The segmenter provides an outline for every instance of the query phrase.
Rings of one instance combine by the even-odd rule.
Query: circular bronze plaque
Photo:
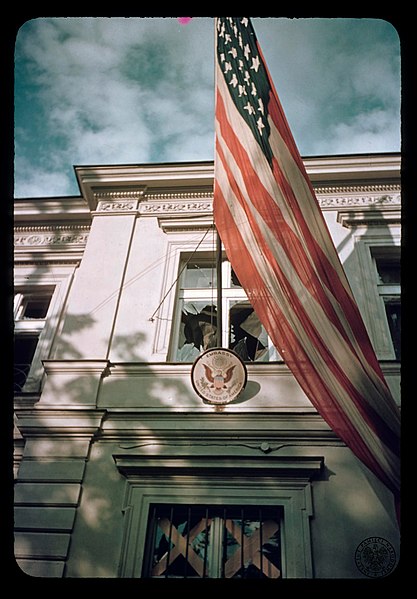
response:
[[[193,386],[196,392],[205,402],[216,405],[226,404],[234,400],[245,387],[247,380],[247,370],[243,361],[234,351],[223,348],[212,348],[202,353],[194,362],[191,372],[191,378]]]

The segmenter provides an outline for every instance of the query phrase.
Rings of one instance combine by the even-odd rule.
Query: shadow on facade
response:
[[[128,335],[114,335],[111,348],[124,357],[123,363],[140,365],[140,375],[114,376],[106,370],[100,375],[90,372],[80,374],[68,372],[68,376],[47,376],[44,385],[45,394],[36,405],[38,422],[37,441],[43,444],[44,455],[49,455],[51,442],[57,440],[68,444],[69,458],[74,432],[52,429],[50,415],[42,410],[74,409],[80,418],[79,431],[87,428],[87,412],[95,415],[96,429],[92,434],[88,453],[84,456],[85,468],[73,524],[67,534],[72,534],[64,576],[72,577],[117,577],[119,570],[120,558],[127,528],[126,520],[129,516],[129,507],[126,502],[128,486],[126,479],[116,468],[112,455],[126,450],[126,446],[136,447],[144,455],[157,455],[167,451],[190,452],[195,450],[205,432],[197,429],[187,436],[187,429],[172,431],[164,428],[168,418],[175,417],[176,424],[192,415],[192,407],[175,412],[175,396],[187,399],[182,405],[192,405],[193,393],[189,385],[178,379],[157,376],[140,349],[148,341],[144,333],[136,332]],[[366,501],[370,494],[357,495],[356,488],[346,488],[326,499],[326,489],[322,486],[320,492],[313,487],[313,499],[326,503],[329,513],[333,512],[342,523],[347,536],[362,526],[366,537],[365,521],[372,522],[375,517]],[[70,339],[72,333],[87,332],[96,322],[90,313],[73,318],[67,336],[57,338],[60,356],[69,362],[83,360],[83,355]],[[363,473],[364,483],[371,487],[387,514],[392,512],[388,499],[365,468],[358,464]],[[357,257],[353,252],[344,261],[344,268],[355,290],[361,285]],[[68,504],[68,489],[64,483],[51,488],[49,499],[51,504],[64,506]],[[261,389],[260,383],[249,380],[245,392],[232,403],[242,405],[257,395]],[[33,536],[33,548],[29,539],[23,552],[28,555],[37,555],[39,551],[35,544],[40,542]],[[327,547],[323,549],[323,554],[336,550],[340,539],[329,535]],[[338,476],[336,471],[326,467],[319,480],[325,484],[332,478]],[[391,236],[388,226],[378,225],[378,235],[389,243]],[[320,453],[320,446],[298,447],[299,451],[311,455]],[[62,478],[65,479],[65,454],[59,458],[62,463]],[[38,430],[43,421],[45,428],[40,442]],[[339,446],[333,451],[341,456],[344,448]],[[106,403],[105,397],[112,397],[111,406]],[[342,243],[350,243],[351,233]],[[207,446],[204,450],[200,444],[200,451],[211,451]],[[240,430],[233,434],[239,440]],[[146,415],[140,408],[146,405]],[[213,421],[219,415],[212,413]],[[314,521],[311,531],[314,539]],[[267,423],[265,429],[272,434]],[[340,246],[338,250],[341,254],[344,248]],[[277,440],[281,431],[276,431]],[[233,443],[233,436],[227,440]]]

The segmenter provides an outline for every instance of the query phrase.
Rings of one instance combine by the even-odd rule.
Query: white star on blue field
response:
[[[18,31],[15,49],[15,197],[42,197],[79,195],[73,165],[129,164],[209,160],[214,159],[214,20],[208,17],[194,17],[184,25],[175,17],[65,17],[41,18],[26,21]],[[400,151],[400,37],[393,25],[383,19],[317,18],[294,19],[273,17],[252,19],[257,37],[301,155],[356,154]]]

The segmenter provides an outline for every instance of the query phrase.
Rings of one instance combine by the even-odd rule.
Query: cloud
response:
[[[34,195],[78,194],[73,169],[74,164],[113,164],[214,159],[214,27],[212,18],[195,18],[185,27],[174,18],[72,18],[40,18],[27,22],[19,32],[16,44],[16,185],[15,196]],[[387,23],[376,20],[254,18],[254,25],[283,106],[301,153],[305,155],[373,151],[395,151],[399,149],[399,39]]]
[[[270,19],[255,19],[255,27],[285,112],[302,155],[398,151],[400,147],[400,60],[398,35],[392,25],[380,19],[314,19],[276,19],[277,26],[275,30],[269,26]]]
[[[207,71],[208,55],[207,46],[197,40],[206,24],[200,22],[187,35],[175,19],[60,19],[31,20],[20,33],[19,58],[32,72],[33,95],[42,114],[42,125],[36,132],[37,159],[28,157],[33,151],[22,130],[16,129],[16,152],[18,157],[37,162],[41,172],[48,172],[40,163],[49,159],[49,168],[58,172],[69,164],[132,163],[154,160],[211,158],[212,152],[203,138],[214,124],[214,88]],[[20,184],[20,175],[16,187],[17,196],[29,187],[28,182]]]
[[[343,122],[333,125],[328,134],[332,141],[333,150],[335,154],[356,153],[391,152],[394,143],[399,149],[400,145],[400,132],[397,125],[397,115],[390,114],[390,111],[379,110],[375,110],[368,113],[359,114],[348,122]],[[327,139],[317,141],[315,147],[318,154],[322,153],[327,146]]]
[[[67,165],[55,170],[49,167],[35,166],[32,161],[28,161],[26,158],[18,157],[15,164],[15,170],[18,175],[19,179],[14,181],[16,188],[19,192],[15,197],[44,197],[53,196],[80,195],[77,191],[77,187],[74,183],[75,178],[73,170],[69,170]]]

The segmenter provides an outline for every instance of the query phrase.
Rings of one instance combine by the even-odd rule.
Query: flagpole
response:
[[[216,264],[217,286],[217,346],[222,348],[222,244],[220,236],[216,227]]]
[[[222,244],[220,236],[214,221],[214,214],[213,216],[213,222],[216,233],[216,264],[217,286],[217,346],[222,347],[222,272]],[[214,18],[214,41],[215,55],[216,53],[217,36],[216,29],[216,18]],[[216,81],[216,61],[214,61],[214,78]]]

